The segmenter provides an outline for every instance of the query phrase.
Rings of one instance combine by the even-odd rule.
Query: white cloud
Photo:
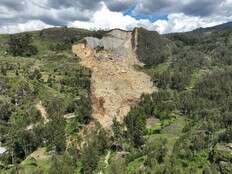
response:
[[[48,25],[38,20],[34,20],[24,23],[20,23],[13,25],[8,25],[0,26],[0,33],[4,34],[15,33],[29,31],[34,31],[52,27],[51,25]]]
[[[226,9],[223,14],[219,13],[215,15],[207,16],[204,17],[187,15],[183,13],[172,13],[167,16],[167,19],[152,22],[147,19],[137,19],[129,15],[123,15],[123,13],[119,11],[111,11],[106,4],[102,2],[100,6],[95,12],[87,9],[80,11],[75,8],[71,7],[56,9],[52,8],[50,9],[35,5],[27,0],[25,0],[23,4],[27,4],[27,10],[16,13],[14,10],[7,12],[7,8],[0,5],[0,14],[2,19],[0,27],[0,33],[13,33],[27,31],[38,30],[51,27],[58,26],[62,25],[63,23],[67,23],[69,27],[73,27],[91,29],[109,29],[118,28],[126,30],[131,30],[135,27],[143,27],[149,30],[155,30],[161,33],[179,32],[190,31],[197,28],[202,27],[207,27],[212,26],[226,22],[231,21],[232,17],[230,14],[230,8],[225,8],[232,5],[232,0],[226,0],[222,3],[220,8],[227,9],[228,13],[227,14]],[[92,15],[89,20],[83,21],[80,16],[87,18]],[[23,20],[18,20],[17,15],[22,17]],[[9,18],[15,19],[8,22]],[[27,18],[28,15],[31,18]],[[45,2],[46,0],[42,0]]]
[[[103,3],[101,9],[93,14],[93,17],[89,20],[91,21],[85,21],[87,22],[77,20],[69,24],[70,27],[74,27],[92,29],[109,29],[118,28],[126,30],[129,30],[135,27],[139,26],[144,27],[150,29],[152,29],[152,24],[149,20],[145,19],[137,20],[134,18],[128,15],[124,15],[120,12],[113,12],[108,9],[107,6]]]
[[[106,5],[103,4],[102,8],[98,11],[94,13],[92,19],[89,21],[84,22],[82,21],[77,21],[70,23],[70,27],[84,28],[89,29],[109,29],[118,28],[126,30],[131,29],[135,27],[142,27],[146,28],[150,30],[155,30],[160,33],[183,32],[190,31],[200,27],[208,27],[220,24],[232,20],[232,16],[211,16],[207,17],[191,16],[186,15],[183,13],[175,13],[168,15],[167,19],[162,20],[158,20],[152,23],[151,21],[142,19],[138,20],[130,16],[126,15],[125,16],[120,12],[113,12],[108,9]]]
[[[159,20],[154,22],[153,24],[156,30],[161,33],[181,32],[184,32],[193,30],[200,27],[208,27],[213,26],[227,22],[231,20],[232,20],[232,16],[227,17],[225,16],[220,16],[204,17],[200,17],[188,16],[182,13],[175,13],[177,14],[172,14],[168,15],[168,19],[166,20]]]

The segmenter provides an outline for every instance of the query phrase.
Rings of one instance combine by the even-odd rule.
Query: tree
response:
[[[171,78],[171,86],[169,86],[173,89],[177,89],[176,90],[180,91],[184,90],[188,83],[190,82],[191,78],[191,74],[186,70],[181,71],[177,70],[175,70],[175,71]]]
[[[56,80],[55,75],[49,74],[49,76],[47,80],[48,86],[51,87],[53,86],[53,84]]]
[[[169,50],[167,46],[168,44],[167,40],[166,40],[160,35],[156,32],[152,31],[147,31],[147,30],[142,28],[138,28],[136,33],[135,29],[132,34],[133,34],[133,37],[137,37],[137,43],[133,42],[133,47],[136,47],[136,51],[139,60],[149,66],[153,65],[157,65],[164,62],[169,55]],[[137,36],[134,35],[137,34]]]
[[[81,150],[81,156],[82,168],[82,172],[80,173],[88,174],[92,174],[93,172],[96,168],[101,155],[103,155],[108,147],[109,147],[109,138],[107,132],[102,128],[101,127],[99,123],[97,123],[95,128],[89,133],[84,141],[85,143],[82,149]]]
[[[144,144],[144,140],[143,136],[145,132],[146,128],[146,119],[144,111],[140,108],[139,107],[137,108],[133,108],[128,114],[125,118],[124,121],[126,125],[127,129],[127,133],[130,140],[132,144],[136,147],[138,147]]]
[[[11,113],[11,107],[9,103],[5,101],[0,99],[0,120],[6,121],[7,122],[10,117]]]
[[[149,167],[153,167],[154,166],[158,163],[159,164],[163,162],[168,150],[167,147],[167,139],[159,138],[161,139],[154,139],[150,141],[147,142],[145,146],[145,152],[147,155],[146,162],[145,162]]]
[[[195,103],[194,104],[195,100],[194,102],[195,99],[192,93],[188,91],[182,91],[184,92],[180,93],[178,100],[179,108],[180,112],[185,115],[189,115],[188,116],[194,111]]]
[[[32,36],[30,34],[26,33],[27,34],[19,34],[11,35],[9,40],[8,43],[9,49],[8,47],[8,52],[14,56],[20,56],[29,57],[33,55],[37,54],[38,51],[36,47],[31,44],[32,42]]]
[[[75,173],[75,164],[73,160],[68,154],[65,154],[60,157],[56,156],[53,155],[51,161],[52,162],[48,172],[50,174],[55,174],[59,173],[60,174],[71,174]]]
[[[16,95],[14,97],[14,101],[17,106],[20,106],[26,103],[28,103],[28,101],[32,101],[33,96],[34,97],[33,93],[33,89],[28,81],[23,81],[25,80],[21,81],[20,81],[18,85],[17,84]]]
[[[170,87],[171,85],[172,75],[170,71],[171,70],[167,70],[161,73],[158,73],[154,75],[153,79],[157,87],[164,89],[166,89]]]
[[[49,149],[52,150],[50,149],[54,150],[59,153],[64,151],[65,149],[66,144],[65,127],[65,121],[63,117],[58,115],[52,119],[46,124],[45,133],[45,139],[47,143],[46,143]]]
[[[91,118],[92,109],[90,101],[90,96],[88,95],[86,96],[81,96],[81,97],[77,102],[77,106],[79,107],[76,107],[75,111],[75,115],[77,115],[77,117],[78,121],[82,124],[86,124],[89,123],[89,122]]]
[[[24,159],[27,155],[33,152],[33,151],[42,143],[38,141],[37,135],[34,134],[34,132],[29,131],[25,129],[25,125],[24,120],[25,122],[25,116],[18,115],[21,113],[19,113],[14,115],[15,119],[12,119],[11,122],[11,127],[9,127],[8,134],[7,138],[6,143],[9,148],[9,151],[11,155],[12,164],[19,162]]]
[[[28,76],[31,80],[35,80],[34,79],[39,81],[41,79],[42,75],[39,69],[36,69],[30,72],[28,72]]]
[[[116,140],[116,142],[117,140],[120,144],[123,137],[123,130],[122,123],[121,125],[119,121],[117,121],[116,116],[113,120],[112,129],[114,136],[114,137]]]
[[[228,128],[227,130],[226,128],[226,131],[220,134],[219,139],[220,142],[231,143],[232,139],[232,128]]]
[[[47,112],[49,116],[50,117],[55,119],[55,118],[59,116],[63,116],[65,107],[64,105],[64,101],[60,98],[56,97],[52,97],[51,99],[50,97],[46,103],[46,106]]]
[[[206,166],[203,170],[202,174],[212,174],[212,172],[210,168],[211,167]]]
[[[7,74],[7,69],[5,65],[3,63],[0,67],[0,71],[2,75],[6,76]]]
[[[127,172],[127,165],[126,160],[119,156],[114,157],[113,160],[112,158],[110,162],[109,171],[107,171],[107,173],[114,174],[126,174]]]
[[[46,143],[50,150],[51,149],[52,149],[59,153],[59,152],[63,152],[65,149],[66,140],[65,131],[65,120],[63,116],[65,105],[64,107],[64,102],[61,98],[53,97],[47,101],[46,108],[49,117],[49,121],[46,125],[45,130],[45,137]]]

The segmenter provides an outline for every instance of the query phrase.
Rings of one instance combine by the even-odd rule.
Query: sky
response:
[[[208,27],[232,21],[232,0],[0,0],[0,33],[14,33],[26,31],[30,31],[53,27],[64,26],[89,29],[93,30],[102,29],[106,30],[116,28],[127,30],[131,30],[135,27],[143,27],[149,30],[157,31],[162,34],[164,33],[181,32],[190,31],[200,27]]]

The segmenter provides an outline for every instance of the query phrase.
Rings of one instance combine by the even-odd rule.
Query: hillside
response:
[[[92,116],[101,123],[102,126],[106,128],[110,128],[115,117],[118,121],[122,122],[124,117],[126,116],[129,111],[131,106],[135,105],[139,100],[142,94],[145,93],[150,94],[156,90],[151,81],[149,76],[142,72],[136,71],[135,66],[139,66],[139,62],[136,58],[131,45],[132,33],[118,30],[112,30],[98,42],[102,41],[102,44],[96,42],[96,37],[88,38],[85,44],[81,43],[73,46],[73,51],[77,56],[81,58],[81,64],[86,67],[92,70],[91,87],[91,93],[92,105],[93,111]],[[102,47],[102,50],[96,50],[96,49]],[[98,43],[95,45],[91,44],[93,43]]]
[[[0,170],[0,174],[16,173],[25,174],[38,173],[51,174],[56,173],[67,174],[82,173],[86,174],[99,173],[109,174],[138,173],[158,174],[215,173],[230,174],[232,169],[232,128],[232,39],[232,30],[228,28],[204,33],[195,32],[161,35],[156,32],[148,31],[142,28],[137,28],[130,32],[116,29],[109,31],[92,31],[70,28],[54,28],[35,32],[22,33],[13,35],[0,35]]]
[[[227,22],[229,23],[224,23],[220,25],[214,26],[213,27],[201,28],[194,30],[194,32],[223,32],[223,30],[230,30],[232,27],[232,22]]]

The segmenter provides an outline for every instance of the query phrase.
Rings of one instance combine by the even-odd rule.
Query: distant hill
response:
[[[196,32],[215,32],[216,31],[217,32],[229,29],[232,29],[232,22],[227,22],[229,23],[226,23],[219,25],[211,27],[203,28],[199,28],[193,31]]]

